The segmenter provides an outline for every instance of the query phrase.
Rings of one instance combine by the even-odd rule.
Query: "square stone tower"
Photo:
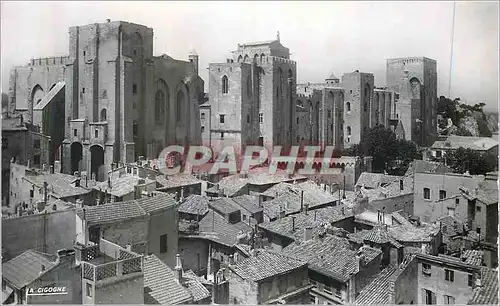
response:
[[[424,57],[406,57],[406,58],[387,59],[387,87],[401,94],[399,100],[396,104],[396,113],[403,126],[406,139],[414,141],[418,144],[424,146],[431,145],[435,139],[437,126],[437,61]]]
[[[294,128],[295,124],[296,86],[297,67],[296,62],[290,59],[290,54],[289,49],[280,44],[279,33],[277,39],[269,41],[248,43],[238,45],[238,49],[233,52],[233,62],[254,63],[258,71],[256,82],[258,85],[257,96],[257,100],[259,111],[259,142],[267,147],[271,147],[275,145],[289,146],[295,143]]]
[[[342,86],[344,90],[345,97],[344,116],[344,147],[348,147],[361,142],[371,125],[371,110],[374,88],[374,78],[373,74],[360,72],[357,70],[351,73],[347,73],[342,76]]]

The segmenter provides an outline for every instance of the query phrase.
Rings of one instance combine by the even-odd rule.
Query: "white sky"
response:
[[[68,27],[104,21],[108,19],[128,21],[152,27],[155,33],[154,48],[155,55],[166,53],[175,58],[187,60],[188,52],[194,48],[200,56],[200,75],[208,84],[207,66],[211,62],[224,62],[240,42],[274,39],[279,30],[282,44],[290,49],[293,59],[298,62],[298,82],[320,82],[333,71],[339,77],[344,73],[357,70],[374,73],[376,86],[385,86],[385,60],[392,57],[425,56],[438,60],[438,94],[448,96],[451,36],[452,28],[453,2],[394,2],[232,2],[64,2],[60,1],[14,2],[1,1],[1,90],[7,93],[9,70],[16,65],[25,65],[33,57],[66,55],[68,51]],[[488,108],[496,109],[498,98],[498,38],[498,1],[480,2],[467,1],[456,3],[455,38],[451,93],[451,97],[459,97],[469,103],[486,102]]]

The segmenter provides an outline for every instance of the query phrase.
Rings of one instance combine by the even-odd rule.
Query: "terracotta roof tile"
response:
[[[205,196],[199,195],[191,195],[186,198],[184,202],[181,203],[178,209],[179,213],[195,214],[204,215],[208,212],[208,208],[209,198]]]
[[[340,206],[320,208],[308,212],[307,214],[304,212],[282,218],[271,222],[267,222],[259,224],[259,227],[271,232],[277,234],[296,240],[301,240],[304,236],[298,233],[307,227],[318,228],[326,224],[334,225],[334,223],[354,216],[351,209],[350,209],[344,205],[340,205]],[[295,218],[294,224],[295,226],[295,230],[293,230],[293,223],[292,218]]]
[[[153,254],[148,256],[144,257],[144,287],[150,288],[151,290],[148,294],[161,304],[184,304],[192,301],[192,297],[188,290],[181,285],[177,279],[173,271],[157,257]]]
[[[356,272],[357,264],[357,260],[356,255],[359,250],[351,250],[349,242],[347,239],[327,234],[322,238],[318,236],[314,236],[310,240],[292,243],[283,249],[283,254],[303,260],[308,262],[310,268],[320,273],[323,273],[340,281],[344,282],[348,280],[351,274]],[[370,247],[362,247],[361,250],[364,257],[363,262],[365,265],[369,263],[382,253],[381,251]]]
[[[30,284],[40,277],[40,273],[42,270],[42,264],[45,268],[45,271],[48,271],[56,266],[55,257],[51,255],[42,253],[34,250],[28,250],[7,262],[2,264],[2,278],[6,279],[11,284],[17,289],[21,289]]]
[[[269,251],[258,250],[256,255],[242,260],[235,265],[230,267],[230,269],[243,278],[257,282],[273,276],[286,273],[307,265],[307,262]]]
[[[494,305],[498,305],[499,299],[498,301],[499,290],[498,286],[499,284],[498,271],[485,267],[481,267],[481,287],[475,288],[470,304]]]

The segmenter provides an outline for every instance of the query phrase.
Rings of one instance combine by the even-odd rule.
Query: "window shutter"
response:
[[[421,292],[421,304],[427,304],[426,297],[426,293],[425,289],[422,289]]]
[[[434,306],[437,302],[436,299],[437,301],[436,296],[436,294],[432,292],[431,294],[432,296],[432,303]]]

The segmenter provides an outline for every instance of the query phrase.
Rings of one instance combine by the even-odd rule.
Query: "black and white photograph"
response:
[[[499,183],[499,1],[7,1],[0,1],[0,78],[2,110],[1,249],[2,305],[37,304],[189,304],[212,305],[229,304],[402,305],[421,304],[498,305]]]

